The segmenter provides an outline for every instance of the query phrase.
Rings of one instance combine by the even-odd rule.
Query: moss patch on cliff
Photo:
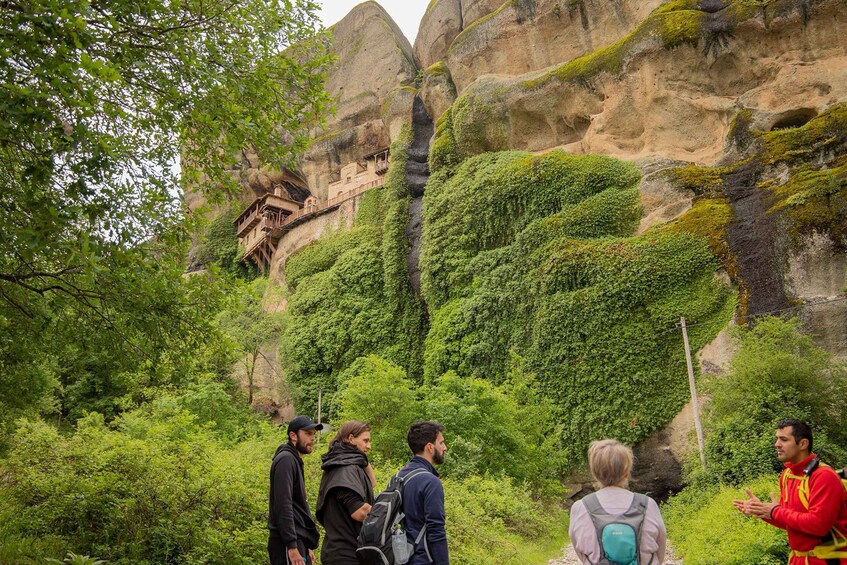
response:
[[[762,187],[771,190],[779,197],[779,203],[772,208],[772,212],[783,211],[788,213],[792,220],[792,234],[796,237],[802,234],[809,234],[815,232],[828,234],[836,244],[843,247],[847,246],[847,156],[842,156],[828,169],[818,169],[809,165],[804,165],[793,170],[790,179],[781,186],[766,182]]]
[[[695,348],[704,345],[732,315],[735,304],[731,292],[713,275],[719,266],[706,238],[680,228],[631,237],[640,216],[637,185],[640,175],[631,164],[600,156],[573,157],[559,151],[539,156],[516,152],[486,154],[468,159],[451,173],[442,172],[431,177],[425,201],[424,255],[421,260],[424,292],[433,317],[425,348],[425,379],[433,379],[450,369],[465,377],[503,379],[512,356],[523,358],[561,414],[560,440],[571,464],[581,460],[588,441],[610,434],[633,443],[670,420],[686,400],[684,359],[674,325],[682,314],[696,322]]]
[[[689,0],[680,0],[668,3],[656,9],[634,30],[616,42],[567,63],[537,78],[522,82],[521,87],[529,89],[539,88],[554,80],[565,82],[585,82],[602,72],[617,74],[621,72],[626,62],[644,49],[645,44],[654,43],[665,49],[671,49],[685,44],[696,46],[703,40],[707,45],[714,41],[717,31],[729,33],[740,23],[757,15],[757,11],[742,1],[735,1],[716,14],[708,14],[698,9],[700,2]]]
[[[435,138],[430,148],[429,160],[430,172],[435,173],[443,169],[451,169],[457,165],[461,160],[453,131],[453,119],[451,110],[447,110],[436,122],[435,127]]]
[[[426,68],[423,72],[428,75],[432,75],[434,76],[441,75],[445,75],[450,76],[450,71],[448,66],[444,61],[440,61],[433,64]]]
[[[829,154],[843,153],[847,148],[847,104],[838,104],[801,127],[797,128],[790,128],[768,132],[761,132],[757,134],[764,147],[763,162],[768,165],[773,165],[781,163],[803,163],[823,157]]]
[[[667,172],[673,182],[682,188],[693,191],[697,195],[711,195],[720,194],[723,189],[723,183],[722,176],[727,169],[712,167],[702,167],[695,165],[690,165],[672,169]]]
[[[457,90],[455,85],[449,68],[444,61],[440,61],[431,65],[419,73],[419,81],[424,88],[428,87],[432,87],[439,84],[444,85],[451,96],[455,99],[457,95]]]
[[[660,9],[653,12],[646,20],[630,33],[616,42],[560,66],[541,76],[521,83],[521,88],[532,89],[539,88],[554,80],[562,82],[585,82],[602,72],[617,74],[621,72],[626,61],[641,49],[645,42],[656,42],[664,48],[669,49],[685,44],[696,45],[700,39],[701,23],[704,13],[690,9]]]
[[[496,108],[492,101],[492,95],[484,90],[472,89],[460,97],[436,122],[435,139],[430,150],[430,168],[434,173],[441,168],[455,166],[468,157],[482,153],[503,150],[508,146],[508,134],[504,123],[495,117]]]
[[[387,121],[388,117],[395,111],[394,106],[398,99],[398,97],[402,95],[414,97],[418,91],[414,86],[406,85],[407,86],[402,86],[395,89],[391,92],[381,107],[381,115],[383,119]],[[396,110],[397,114],[406,110],[406,108],[400,108]]]
[[[703,197],[695,199],[691,209],[677,219],[663,226],[659,227],[658,231],[665,230],[677,233],[690,233],[699,235],[706,238],[712,251],[719,260],[721,264],[735,281],[736,277],[735,256],[731,253],[727,240],[727,227],[733,219],[733,212],[728,200],[724,196],[716,197]]]

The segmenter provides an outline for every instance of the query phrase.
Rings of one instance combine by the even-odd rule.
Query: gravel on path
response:
[[[582,565],[574,550],[572,545],[569,544],[565,549],[563,557],[549,561],[549,565]],[[671,548],[668,547],[665,561],[664,562],[665,565],[683,565],[683,560],[674,557]]]

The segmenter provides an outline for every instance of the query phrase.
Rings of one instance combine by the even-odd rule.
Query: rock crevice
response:
[[[406,231],[406,236],[409,243],[409,252],[407,256],[407,270],[410,284],[417,296],[421,298],[421,292],[419,260],[421,249],[423,221],[423,196],[430,172],[428,162],[429,147],[434,133],[434,125],[421,98],[416,96],[413,104],[412,121],[413,139],[408,151],[408,158],[406,170],[406,182],[411,195],[409,207],[409,221]]]

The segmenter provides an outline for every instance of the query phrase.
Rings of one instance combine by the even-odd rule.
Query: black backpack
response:
[[[392,537],[398,524],[404,527],[403,498],[403,488],[413,477],[429,472],[424,469],[417,469],[410,472],[403,477],[396,475],[390,480],[386,489],[377,496],[369,513],[362,524],[358,539],[357,557],[360,565],[395,565],[396,561],[392,547]],[[413,547],[419,543],[425,532],[424,527]]]

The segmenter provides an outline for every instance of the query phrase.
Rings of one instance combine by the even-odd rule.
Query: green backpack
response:
[[[621,514],[614,515],[607,512],[600,503],[596,493],[592,493],[583,499],[583,503],[594,525],[601,551],[602,559],[593,565],[639,565],[639,541],[649,499],[644,495],[636,493],[628,510]]]

